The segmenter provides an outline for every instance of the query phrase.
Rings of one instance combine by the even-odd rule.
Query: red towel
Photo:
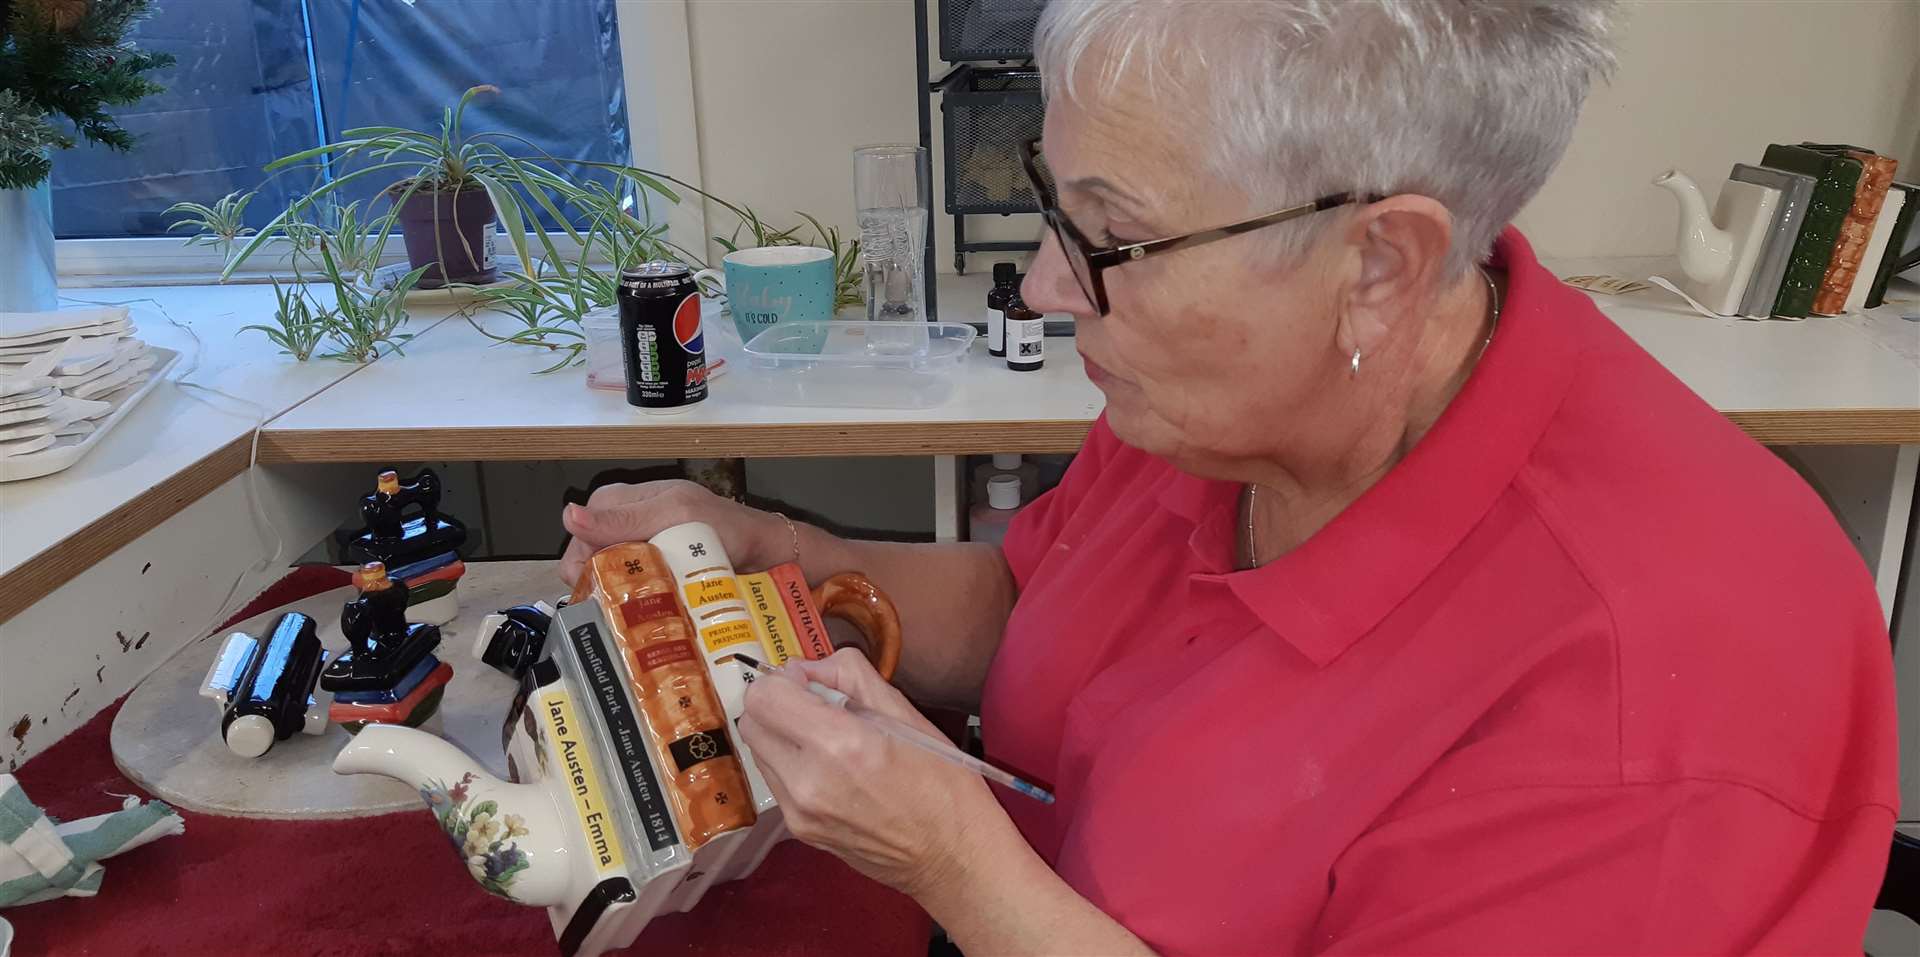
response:
[[[270,822],[183,812],[187,832],[109,860],[99,897],[66,898],[7,910],[17,955],[197,955],[238,952],[283,955],[557,955],[545,911],[495,899],[475,886],[427,812],[407,812],[344,821]],[[627,953],[639,955],[771,955],[926,954],[930,920],[911,900],[862,877],[832,856],[790,840],[777,847],[751,878],[714,887],[693,912],[656,918]],[[147,796],[117,772],[108,740],[116,704],[15,772],[28,796],[59,821],[118,809],[115,793]],[[235,621],[349,582],[345,572],[322,566],[298,569],[257,598]]]

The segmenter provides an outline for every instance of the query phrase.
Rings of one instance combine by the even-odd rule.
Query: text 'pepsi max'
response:
[[[617,297],[628,403],[652,412],[678,411],[706,398],[707,377],[698,289],[687,266],[674,262],[654,261],[621,271]]]

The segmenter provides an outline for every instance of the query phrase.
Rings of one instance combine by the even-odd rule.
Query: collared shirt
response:
[[[1819,499],[1789,468],[1702,402],[1575,291],[1544,270],[1512,229],[1494,253],[1510,277],[1498,333],[1466,384],[1427,435],[1390,472],[1302,546],[1258,569],[1234,572],[1240,486],[1198,479],[1119,441],[1101,420],[1060,487],[1016,518],[1004,548],[1021,593],[983,692],[982,727],[989,757],[1055,787],[1052,807],[1002,792],[1002,802],[1032,846],[1079,892],[1161,952],[1203,954],[1355,952],[1857,952],[1888,852],[1897,799],[1890,645],[1865,565]]]

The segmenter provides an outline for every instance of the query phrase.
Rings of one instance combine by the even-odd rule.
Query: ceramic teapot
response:
[[[382,773],[416,788],[475,880],[487,891],[515,902],[548,908],[563,955],[593,954],[630,944],[654,914],[689,909],[716,883],[747,875],[786,832],[781,813],[735,728],[752,673],[731,659],[740,650],[776,662],[831,653],[822,616],[844,618],[861,631],[877,671],[890,678],[900,647],[899,618],[891,602],[861,574],[845,573],[809,590],[795,565],[737,576],[711,527],[696,522],[666,530],[652,540],[612,546],[594,555],[572,600],[555,610],[540,657],[526,671],[503,727],[511,782],[492,778],[472,759],[437,736],[395,725],[368,725],[334,760],[336,773]]]
[[[1668,170],[1651,181],[1674,195],[1679,205],[1677,254],[1683,277],[1678,286],[1707,310],[1722,316],[1736,314],[1765,246],[1780,191],[1731,178],[1723,183],[1712,214],[1700,187],[1682,171]]]

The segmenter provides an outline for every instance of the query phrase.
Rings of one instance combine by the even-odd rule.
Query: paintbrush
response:
[[[1055,798],[1051,792],[960,750],[949,742],[933,737],[851,699],[847,694],[818,682],[806,681],[807,689],[830,704],[866,721],[882,733],[979,774],[991,781],[1047,804],[1054,804]],[[777,670],[748,655],[736,653],[731,658],[755,671],[769,675],[780,674]]]

